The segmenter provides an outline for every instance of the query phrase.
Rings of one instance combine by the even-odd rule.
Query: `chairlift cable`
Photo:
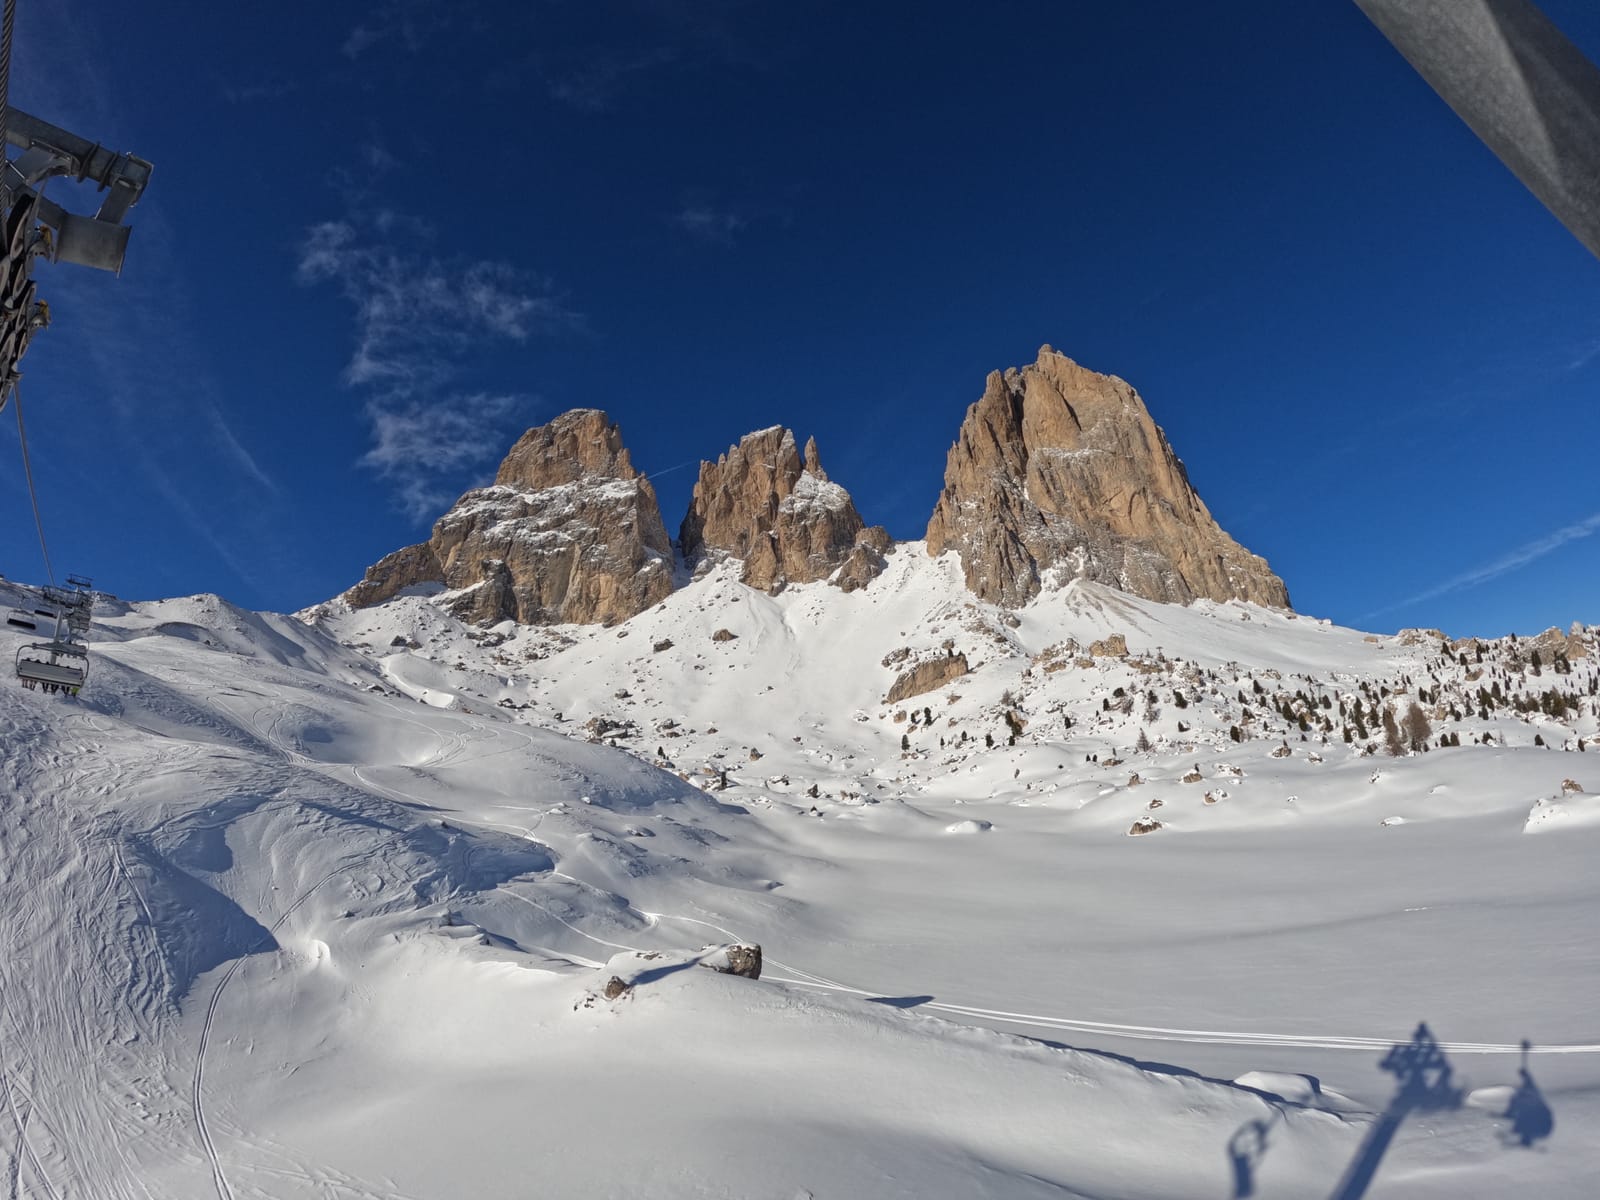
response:
[[[47,576],[52,586],[56,584],[43,527],[28,447],[20,395],[20,385],[18,381],[12,380],[12,403],[15,408],[23,466]]]
[[[12,54],[15,0],[4,0],[3,13],[0,17],[0,156],[4,156],[9,114],[9,77]]]

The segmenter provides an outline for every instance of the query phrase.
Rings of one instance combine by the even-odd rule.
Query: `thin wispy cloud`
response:
[[[369,402],[368,415],[372,423],[374,445],[360,460],[392,484],[406,512],[414,519],[431,518],[456,498],[456,491],[444,481],[479,466],[505,451],[506,438],[503,432],[509,418],[525,405],[526,396],[480,393],[456,394],[441,403],[420,401],[398,403],[392,400]]]
[[[364,234],[353,221],[323,221],[309,230],[300,248],[295,276],[303,284],[333,282],[351,305],[356,323],[356,346],[344,374],[351,385],[372,385],[407,394],[450,378],[458,364],[453,361],[483,337],[521,342],[535,332],[571,327],[580,319],[541,282],[502,262],[448,260],[409,250]],[[393,222],[377,221],[374,233],[395,228]]]
[[[680,53],[669,45],[629,51],[589,50],[578,56],[576,65],[562,69],[547,68],[542,72],[547,91],[551,98],[581,112],[593,114],[612,110],[630,85],[642,77],[678,61]]]
[[[224,100],[231,104],[247,104],[266,100],[279,99],[299,91],[302,83],[292,78],[266,79],[247,83],[235,82],[223,84],[220,89]]]
[[[429,38],[450,26],[451,8],[437,0],[384,0],[372,7],[359,23],[350,29],[340,48],[341,54],[352,60],[358,59],[375,47],[388,43],[397,45],[413,55],[427,48]]]
[[[78,388],[91,390],[116,426],[118,440],[155,490],[191,531],[243,582],[260,588],[264,577],[236,552],[242,525],[249,528],[248,540],[265,549],[267,516],[284,494],[282,485],[249,447],[231,421],[208,349],[195,338],[183,280],[171,250],[173,239],[159,216],[154,213],[139,222],[138,259],[118,281],[104,275],[52,270],[42,281],[51,300],[73,315],[72,335],[77,343],[72,377]],[[186,493],[186,475],[196,461],[212,464],[215,473],[203,499]],[[57,374],[54,391],[68,378]]]
[[[1581,370],[1600,357],[1600,338],[1596,338],[1580,348],[1568,366],[1568,371],[1576,371]]]
[[[465,367],[482,349],[497,343],[522,343],[535,334],[581,328],[581,319],[544,281],[504,262],[443,256],[435,252],[427,225],[386,209],[369,216],[353,215],[311,226],[298,248],[295,275],[302,285],[333,285],[349,304],[353,320],[354,345],[342,375],[346,385],[364,392],[373,445],[360,461],[391,484],[404,510],[415,519],[432,515],[458,491],[463,477],[504,449],[515,414],[530,401],[526,396],[465,389],[457,385]]]
[[[1533,539],[1492,561],[1455,576],[1401,601],[1369,613],[1367,617],[1376,616],[1481,585],[1516,571],[1572,543],[1600,532],[1600,512]]]
[[[371,172],[384,173],[397,169],[400,164],[399,159],[383,144],[373,139],[361,144],[358,148],[358,156],[366,168]]]
[[[213,405],[203,412],[211,427],[211,432],[216,444],[224,450],[231,461],[256,485],[273,494],[281,494],[281,489],[277,481],[262,468],[256,459],[240,440],[219,409]]]
[[[749,219],[736,210],[700,202],[687,202],[671,217],[671,223],[697,240],[709,244],[729,246],[749,227]]]

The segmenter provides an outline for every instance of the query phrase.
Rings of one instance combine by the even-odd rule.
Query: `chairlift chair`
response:
[[[10,626],[30,632],[37,631],[37,622],[35,614],[23,609],[18,608],[10,611],[7,616],[6,623]]]
[[[18,651],[16,659],[16,673],[23,686],[30,689],[41,687],[48,692],[68,691],[75,696],[87,678],[88,656],[84,647],[69,642],[54,641],[31,644]]]

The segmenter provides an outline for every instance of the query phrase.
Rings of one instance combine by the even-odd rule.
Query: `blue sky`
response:
[[[1137,386],[1223,528],[1273,563],[1301,611],[1373,629],[1425,624],[1478,635],[1600,619],[1600,419],[1600,267],[1491,156],[1347,1],[1194,3],[775,4],[752,0],[388,0],[260,5],[20,0],[12,98],[17,106],[156,163],[122,279],[41,264],[40,285],[56,317],[26,358],[23,397],[54,560],[127,598],[214,591],[254,608],[294,609],[338,593],[382,554],[417,539],[460,491],[485,481],[518,432],[572,406],[604,407],[621,424],[637,465],[654,474],[669,530],[682,519],[696,464],[751,430],[782,422],[818,439],[825,467],[897,538],[921,537],[960,420],[989,370],[1031,361],[1042,342]],[[0,434],[0,574],[42,577],[8,411]],[[1546,0],[1545,9],[1591,56],[1600,55],[1600,9],[1587,0]]]

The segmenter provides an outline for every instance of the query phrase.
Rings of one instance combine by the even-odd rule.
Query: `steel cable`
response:
[[[55,586],[56,582],[46,542],[28,448],[20,394],[20,384],[14,380],[12,387],[12,400],[16,413],[23,466],[47,576],[51,585]]]

